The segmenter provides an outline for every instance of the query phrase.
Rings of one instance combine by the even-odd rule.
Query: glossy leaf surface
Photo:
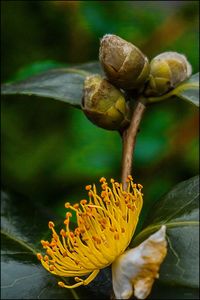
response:
[[[132,246],[134,246],[142,241],[155,231],[159,229],[162,224],[166,224],[167,228],[168,253],[160,271],[160,281],[166,284],[173,286],[175,285],[184,287],[197,289],[199,285],[199,265],[198,261],[199,245],[199,190],[199,176],[198,175],[177,185],[161,199],[153,209],[149,216],[147,225],[136,237],[133,241]]]
[[[53,276],[44,269],[36,257],[37,250],[41,251],[41,247],[39,241],[43,238],[47,237],[46,232],[48,229],[47,224],[49,219],[45,213],[40,211],[38,207],[34,207],[26,200],[22,196],[18,197],[6,193],[2,193],[1,198],[2,204],[1,227],[1,240],[2,244],[1,261],[1,299],[79,299],[78,290],[71,290],[60,288],[57,283],[59,278]],[[80,298],[84,298],[83,292]]]

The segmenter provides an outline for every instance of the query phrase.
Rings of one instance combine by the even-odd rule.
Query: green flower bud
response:
[[[82,105],[83,110],[88,119],[96,125],[105,129],[112,130],[117,130],[126,127],[129,123],[130,110],[128,105],[125,100],[124,94],[105,79],[98,75],[92,75],[87,77],[86,78],[84,84],[84,93]]]
[[[162,95],[174,88],[179,84],[190,76],[192,72],[192,68],[190,64],[187,60],[185,56],[176,52],[164,52],[153,58],[150,64],[150,75],[149,80],[145,94],[149,96],[157,96]]]
[[[99,58],[106,75],[109,80],[116,86],[123,89],[127,90],[131,90],[140,88],[145,82],[148,78],[150,70],[149,63],[147,58],[137,47],[121,38],[115,35],[107,34],[102,38],[100,46]]]

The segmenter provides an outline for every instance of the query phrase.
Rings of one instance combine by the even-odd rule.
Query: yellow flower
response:
[[[37,255],[45,269],[53,274],[65,277],[74,277],[76,283],[72,285],[67,285],[62,282],[57,282],[61,287],[70,288],[74,288],[83,285],[87,285],[94,279],[101,269],[113,263],[126,249],[129,244],[134,233],[142,206],[143,200],[141,191],[142,185],[133,183],[133,179],[130,175],[127,180],[128,184],[127,190],[123,190],[122,185],[112,179],[110,188],[104,177],[100,179],[102,191],[99,197],[97,193],[96,186],[85,186],[88,192],[89,200],[81,200],[79,204],[72,205],[68,202],[64,206],[76,212],[77,226],[73,231],[69,227],[71,212],[66,212],[66,219],[64,220],[65,228],[61,230],[59,235],[55,230],[53,222],[49,221],[49,227],[52,231],[52,237],[51,242],[41,240],[44,249],[46,249],[46,255],[43,257],[39,252]],[[79,278],[88,274],[86,279]]]

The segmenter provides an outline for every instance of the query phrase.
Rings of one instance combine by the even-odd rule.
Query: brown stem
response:
[[[126,189],[127,185],[126,178],[127,180],[128,175],[131,175],[132,164],[133,158],[133,153],[135,145],[136,137],[140,123],[141,120],[146,107],[144,103],[144,99],[139,99],[136,104],[132,117],[130,125],[123,133],[122,136],[123,143],[122,162],[122,180],[123,188]]]

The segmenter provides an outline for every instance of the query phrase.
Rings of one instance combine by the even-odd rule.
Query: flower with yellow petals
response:
[[[65,207],[75,211],[77,220],[77,227],[72,231],[69,227],[71,212],[66,212],[66,219],[64,220],[65,228],[61,230],[59,235],[54,228],[54,223],[50,221],[48,226],[52,231],[52,238],[51,242],[42,240],[41,242],[44,249],[46,249],[46,254],[44,257],[40,254],[37,255],[45,269],[56,275],[70,277],[75,277],[76,284],[70,286],[66,285],[62,282],[57,283],[62,287],[73,288],[82,285],[86,285],[94,279],[100,270],[111,264],[119,255],[123,253],[129,244],[134,233],[143,202],[141,190],[142,186],[134,184],[130,175],[128,182],[128,186],[127,191],[123,190],[122,185],[111,179],[112,188],[110,188],[104,177],[100,179],[102,191],[100,197],[97,193],[96,186],[85,186],[88,192],[89,200],[81,200],[79,204],[74,204],[66,203]],[[84,280],[78,276],[90,275]]]
[[[41,242],[44,249],[46,249],[46,253],[45,257],[38,253],[37,256],[46,270],[55,275],[63,277],[74,277],[75,283],[72,285],[67,285],[63,282],[58,282],[59,286],[67,288],[74,288],[83,285],[89,284],[97,275],[101,269],[113,264],[113,279],[117,281],[113,282],[113,286],[115,294],[122,299],[128,299],[132,293],[131,283],[133,278],[124,273],[124,266],[127,262],[125,252],[131,240],[135,230],[143,203],[142,185],[133,183],[132,177],[128,175],[128,185],[126,190],[123,189],[122,184],[111,179],[111,188],[104,177],[100,181],[102,190],[100,195],[97,194],[96,186],[87,185],[86,189],[88,192],[88,200],[84,199],[79,203],[72,205],[67,201],[65,207],[75,212],[77,221],[77,227],[72,231],[69,225],[72,214],[69,210],[64,221],[65,227],[58,234],[54,228],[54,224],[51,220],[48,225],[52,232],[52,237],[51,242],[42,240]],[[144,264],[140,268],[138,263],[137,268],[140,272],[139,276],[140,282],[138,289],[140,290],[143,283],[141,280],[143,272]],[[154,268],[154,272],[152,278],[156,277],[158,267]],[[130,254],[128,254],[128,260],[131,266]],[[85,279],[79,277],[87,275],[89,276]],[[163,254],[159,261],[161,262],[165,255]],[[140,249],[135,252],[137,257]],[[118,283],[116,287],[117,282],[123,282],[122,286]],[[127,288],[127,280],[130,281]],[[134,272],[133,276],[139,275]],[[149,258],[148,253],[144,254]],[[147,242],[147,247],[148,249],[149,242]],[[133,257],[135,260],[135,253]]]

